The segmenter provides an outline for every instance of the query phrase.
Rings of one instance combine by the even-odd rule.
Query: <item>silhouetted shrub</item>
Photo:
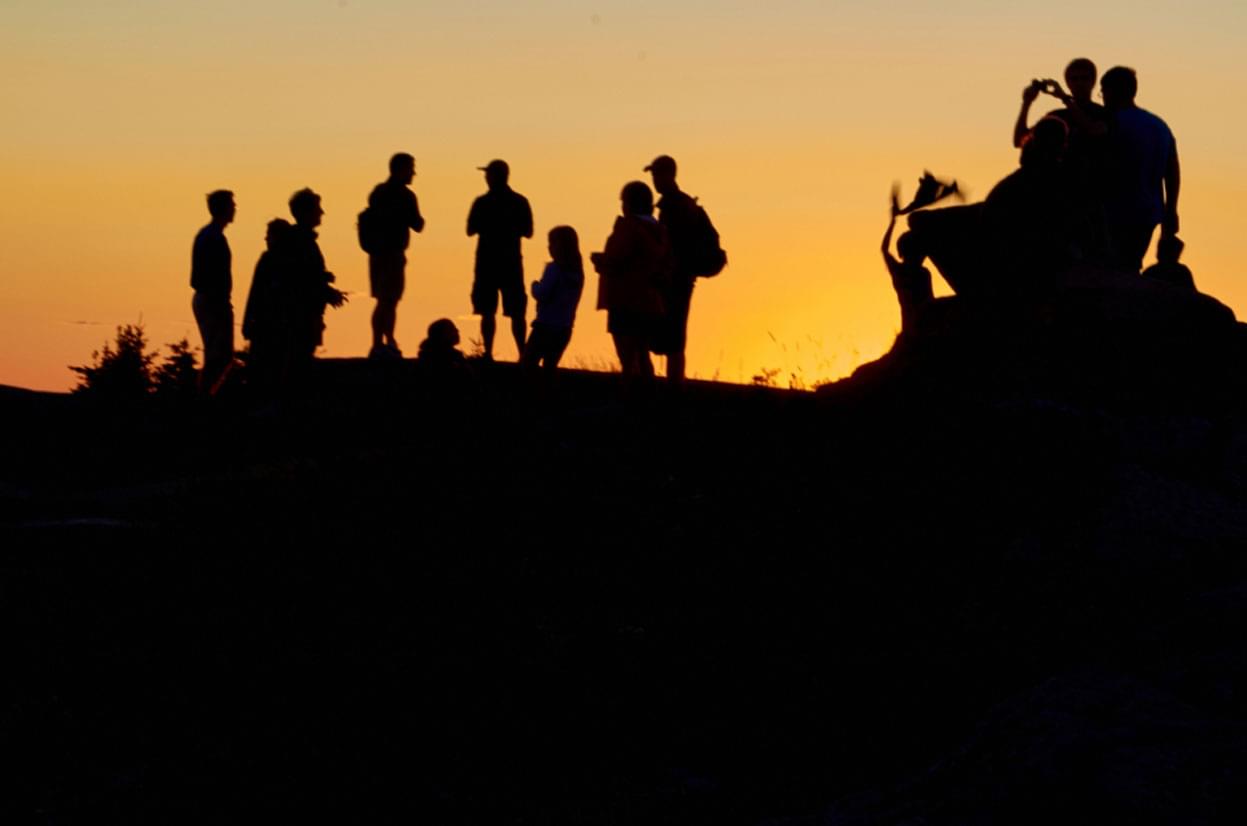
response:
[[[91,365],[70,366],[70,370],[79,375],[79,383],[72,392],[115,400],[139,400],[153,395],[165,398],[191,397],[195,391],[197,374],[195,358],[187,339],[168,345],[170,352],[158,365],[159,350],[147,352],[147,340],[141,323],[132,325],[122,325],[117,328],[115,344],[105,343],[102,350],[93,352]]]
[[[191,397],[196,393],[198,377],[195,357],[187,339],[183,339],[167,345],[169,353],[159,365],[151,372],[153,389],[156,395],[162,398],[182,399]]]

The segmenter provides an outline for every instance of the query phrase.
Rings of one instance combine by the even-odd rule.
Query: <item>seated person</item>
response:
[[[1176,236],[1167,236],[1160,239],[1157,244],[1157,263],[1141,272],[1144,277],[1162,281],[1187,290],[1196,291],[1191,270],[1183,264],[1179,263],[1179,259],[1184,249],[1184,243]]]

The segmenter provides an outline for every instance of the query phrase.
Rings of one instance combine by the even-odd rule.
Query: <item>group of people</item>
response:
[[[668,381],[682,383],[689,311],[695,279],[717,274],[727,263],[716,232],[703,208],[676,184],[676,162],[664,154],[645,167],[662,199],[655,203],[653,191],[644,181],[628,182],[621,193],[622,209],[603,251],[590,257],[600,277],[597,307],[607,311],[607,324],[625,375],[654,376],[651,353],[666,355]],[[473,311],[480,316],[484,360],[492,361],[500,297],[502,314],[508,318],[522,365],[554,370],[569,344],[584,284],[584,269],[577,230],[561,224],[548,235],[549,262],[530,288],[538,309],[529,334],[521,243],[534,234],[530,202],[510,187],[508,163],[496,159],[482,168],[489,191],[474,200],[467,218],[467,235],[478,238],[471,296]],[[266,249],[257,263],[243,318],[242,334],[250,343],[248,378],[257,385],[278,389],[310,362],[322,340],[325,310],[346,302],[318,246],[316,229],[323,215],[318,194],[303,188],[288,203],[294,223],[278,218],[267,224]],[[403,357],[394,333],[398,306],[405,290],[406,253],[412,232],[421,232],[426,224],[411,184],[416,173],[414,156],[400,152],[390,159],[388,179],[374,187],[358,222],[359,242],[368,255],[370,288],[373,299],[371,360]],[[207,196],[211,222],[196,235],[192,256],[193,309],[205,348],[201,384],[205,394],[215,394],[234,362],[231,252],[224,232],[237,212],[232,191],[218,190]],[[452,321],[440,319],[432,324],[418,356],[423,360],[452,358],[460,336]]]
[[[895,219],[906,212],[895,203],[882,249],[902,308],[902,328],[913,324],[932,297],[931,275],[922,264],[929,256],[959,295],[994,296],[1028,291],[1075,265],[1138,274],[1157,227],[1161,229],[1157,263],[1142,275],[1194,290],[1191,272],[1178,261],[1184,245],[1179,238],[1180,165],[1174,137],[1164,120],[1136,105],[1138,82],[1135,70],[1117,65],[1099,79],[1103,105],[1092,100],[1097,78],[1096,64],[1086,58],[1077,58],[1065,68],[1065,88],[1055,79],[1035,79],[1023,89],[1021,108],[1013,128],[1013,145],[1020,149],[1019,168],[996,185],[981,204],[909,215],[910,230],[897,239],[897,256],[889,251]],[[1042,93],[1056,98],[1063,105],[1029,125],[1030,109]]]

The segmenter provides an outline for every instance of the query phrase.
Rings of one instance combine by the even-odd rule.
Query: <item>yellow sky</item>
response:
[[[538,236],[524,248],[529,281],[541,274],[547,229],[565,222],[579,229],[585,254],[600,248],[618,208],[617,193],[657,153],[676,156],[684,189],[700,197],[717,224],[732,263],[720,277],[699,283],[690,322],[689,368],[694,375],[742,382],[767,367],[813,380],[838,376],[886,350],[900,322],[877,251],[890,183],[899,178],[909,193],[923,168],[958,179],[979,198],[1016,165],[1009,139],[1021,88],[1033,76],[1056,76],[1074,55],[1134,66],[1140,75],[1139,103],[1169,121],[1183,161],[1182,232],[1198,285],[1244,315],[1247,303],[1235,246],[1247,184],[1244,95],[1235,84],[1247,75],[1246,13],[1235,3],[950,3],[778,2],[468,2],[447,10],[392,0],[229,0],[188,8],[162,2],[9,2],[0,8],[0,181],[0,383],[63,390],[74,382],[65,365],[84,363],[120,324],[142,319],[154,344],[196,337],[188,284],[190,239],[207,218],[202,196],[216,187],[234,189],[240,211],[228,233],[234,253],[235,305],[240,312],[268,219],[285,215],[289,194],[310,185],[325,197],[321,247],[352,303],[329,315],[324,356],[364,355],[370,342],[366,258],[354,241],[354,219],[394,151],[417,156],[416,190],[429,225],[409,250],[408,291],[400,307],[398,338],[411,354],[433,318],[454,317],[467,340],[478,334],[469,303],[473,241],[463,234],[468,206],[485,187],[477,167],[498,156],[511,162],[513,186],[533,204]],[[602,365],[613,357],[591,277],[565,364]],[[499,356],[514,355],[506,334],[499,334]]]

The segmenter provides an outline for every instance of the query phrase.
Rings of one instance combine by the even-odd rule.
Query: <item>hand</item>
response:
[[[334,288],[329,288],[327,300],[327,304],[335,309],[340,307],[348,301],[348,299],[345,293]]]
[[[1066,103],[1070,102],[1070,98],[1058,81],[1050,78],[1042,81],[1042,91]]]
[[[1029,104],[1033,103],[1037,98],[1040,92],[1043,91],[1044,86],[1042,82],[1035,78],[1023,91],[1022,96],[1024,103]]]

